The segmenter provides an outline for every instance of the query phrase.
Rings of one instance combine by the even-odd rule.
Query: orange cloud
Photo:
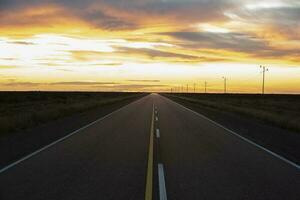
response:
[[[59,0],[35,1],[12,0],[1,2],[0,13],[0,69],[20,79],[21,75],[26,74],[33,79],[44,73],[46,81],[51,82],[47,76],[49,71],[54,73],[53,80],[59,75],[69,77],[68,82],[75,77],[85,76],[90,80],[94,80],[94,74],[99,70],[107,76],[113,74],[119,79],[136,80],[135,76],[141,76],[145,73],[155,73],[147,68],[152,67],[168,68],[166,73],[163,69],[156,69],[165,75],[174,72],[168,79],[179,78],[174,75],[183,74],[188,70],[186,66],[193,68],[194,73],[187,73],[189,77],[196,73],[196,69],[210,63],[212,68],[219,64],[223,64],[225,72],[232,63],[243,66],[247,64],[257,65],[262,64],[299,68],[300,64],[299,12],[300,6],[295,3],[287,4],[283,1],[274,7],[261,3],[257,0],[251,2],[239,0],[200,1],[188,0],[184,1],[138,0],[123,1],[113,0],[97,0],[81,1]],[[48,84],[44,88],[57,87],[64,88],[60,85]],[[169,87],[163,84],[152,87],[158,88]],[[32,82],[29,77],[26,81],[19,80],[20,83]],[[178,66],[182,67],[186,71],[179,71]],[[125,83],[121,88],[130,87]],[[152,79],[156,77],[143,77]]]

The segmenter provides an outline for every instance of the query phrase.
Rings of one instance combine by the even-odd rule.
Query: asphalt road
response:
[[[6,200],[13,199],[70,199],[74,200],[79,199],[173,199],[228,199],[232,200],[237,199],[285,199],[294,200],[299,199],[300,193],[300,167],[249,142],[203,117],[161,96],[153,94],[134,102],[86,127],[16,164],[0,172],[0,199]]]

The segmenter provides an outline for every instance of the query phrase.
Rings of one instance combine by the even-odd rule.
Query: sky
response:
[[[234,93],[261,93],[262,77],[260,64],[270,69],[266,73],[266,93],[300,93],[300,0],[144,0],[0,0],[0,90],[111,91],[142,91],[149,92],[180,91],[188,86],[190,91],[204,92],[204,82],[207,82],[207,92],[223,92],[223,77],[227,77],[227,91]]]

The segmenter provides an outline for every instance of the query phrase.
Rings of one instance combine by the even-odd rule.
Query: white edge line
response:
[[[160,133],[159,129],[156,129],[156,137],[159,138],[160,138]]]
[[[115,113],[123,109],[124,109],[130,105],[139,101],[148,96],[144,96],[146,97],[142,97],[142,98],[132,102],[114,111],[100,118],[95,121],[88,124],[78,129],[63,137],[43,147],[16,161],[4,167],[0,170],[0,174],[11,168],[24,161],[43,151],[68,138],[84,129],[85,129],[101,121]]]
[[[298,169],[300,169],[300,165],[297,164],[287,159],[272,151],[267,149],[264,147],[246,138],[231,130],[216,122],[201,114],[186,107],[172,100],[165,97],[163,97],[170,101],[195,114],[207,120],[220,127],[234,135],[247,142],[262,150],[263,150],[268,153],[289,164],[297,168]]]
[[[159,194],[160,198],[158,199],[163,200],[167,200],[167,196],[165,182],[165,178],[163,164],[159,163],[158,164],[158,170],[159,186]]]

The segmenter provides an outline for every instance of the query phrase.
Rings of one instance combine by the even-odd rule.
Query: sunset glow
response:
[[[269,67],[266,79],[266,92],[271,93],[300,93],[300,3],[296,0],[244,1],[221,0],[217,1],[195,0],[180,1],[176,0],[132,0],[128,1],[106,0],[71,1],[64,0],[30,1],[13,0],[0,2],[0,90],[62,90],[109,91],[170,91],[170,89],[196,85],[197,92],[203,92],[204,81],[208,81],[208,91],[213,92],[222,92],[223,85],[222,76],[228,77],[228,92],[260,93],[261,81],[260,64]]]

